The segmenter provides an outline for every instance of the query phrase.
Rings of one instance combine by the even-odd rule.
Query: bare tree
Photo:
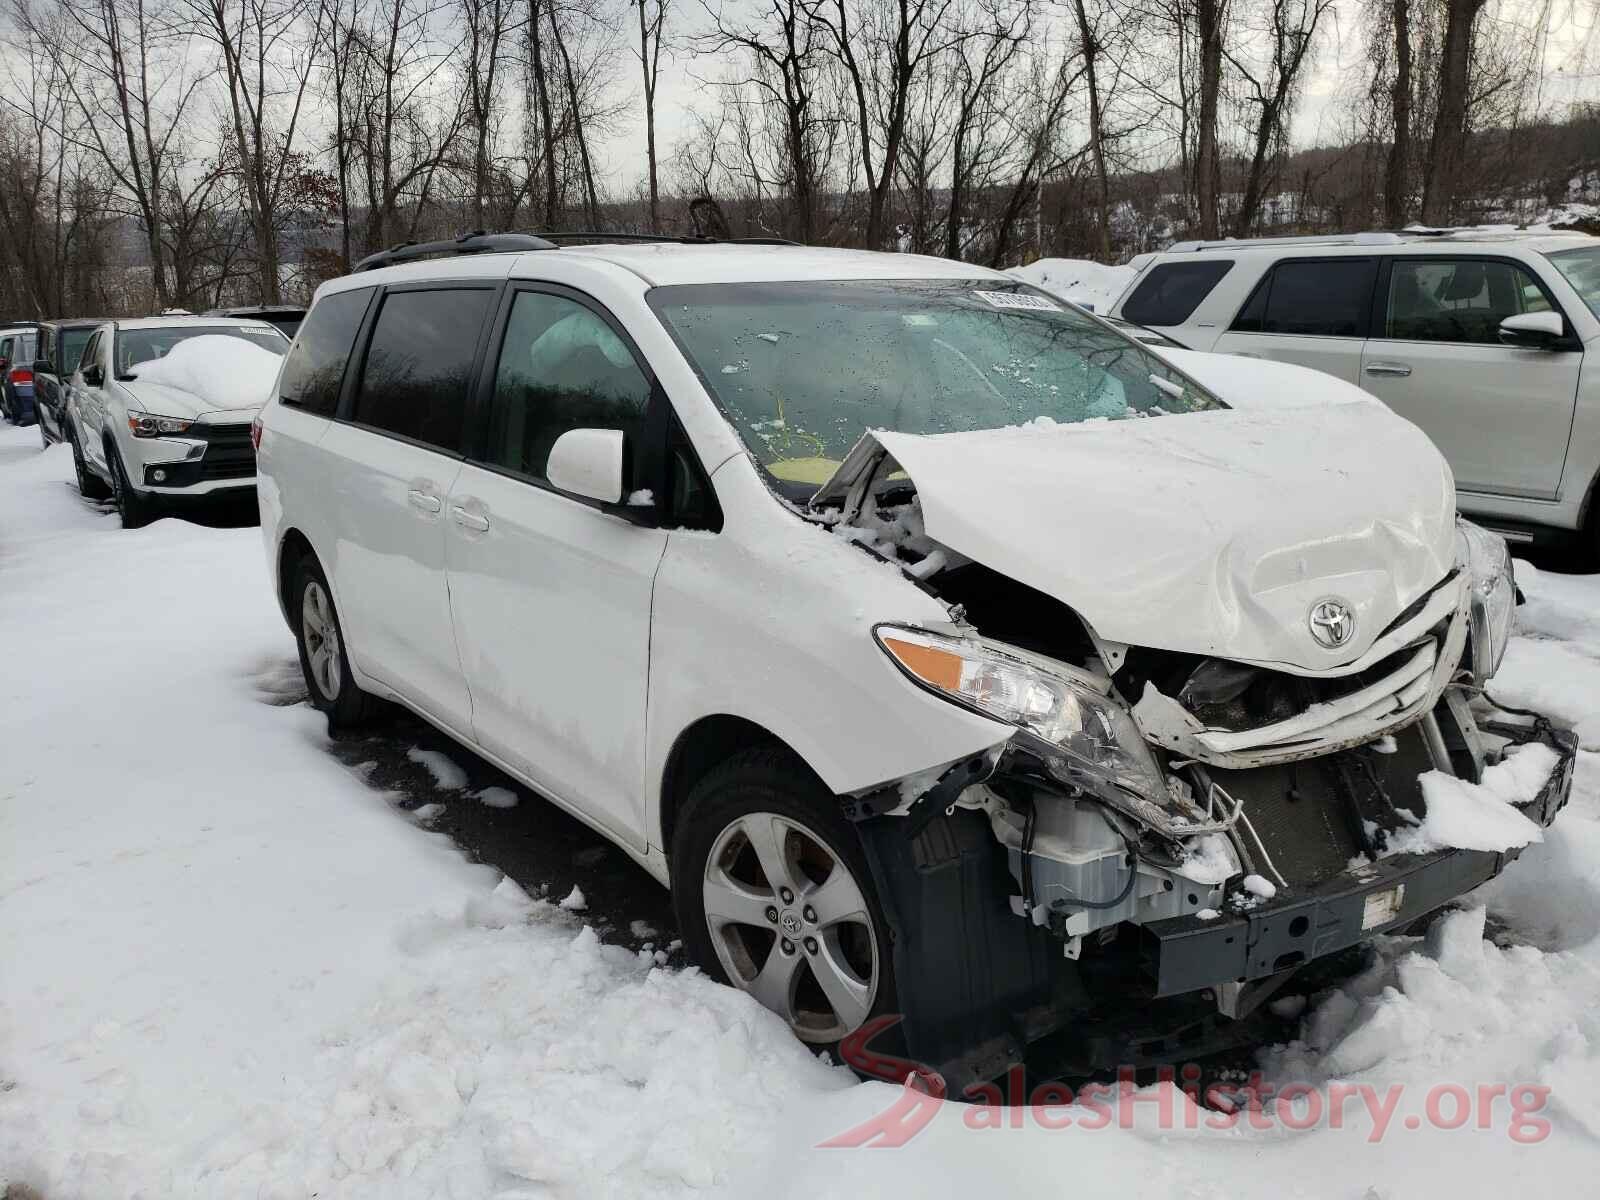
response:
[[[473,149],[471,168],[471,209],[474,228],[483,229],[493,224],[487,212],[492,189],[493,149],[501,80],[500,73],[505,57],[505,43],[512,31],[512,0],[458,0],[465,27],[461,69],[466,84],[467,122],[472,131]]]
[[[312,10],[309,27],[302,18],[303,7],[292,0],[184,0],[204,34],[220,52],[226,85],[231,147],[251,229],[261,303],[277,303],[280,299],[280,201],[294,164],[294,147],[314,61],[312,50],[319,37],[323,9]]]
[[[1432,224],[1444,224],[1449,220],[1465,155],[1475,24],[1487,0],[1445,0],[1446,22],[1439,75],[1437,104],[1423,191],[1422,221]]]
[[[885,234],[887,206],[906,124],[912,87],[925,65],[960,35],[946,25],[955,0],[802,0],[805,12],[826,34],[830,52],[839,62],[855,102],[857,125],[855,135],[867,190],[868,210],[864,239],[867,249],[881,249]]]
[[[1220,154],[1218,138],[1218,117],[1222,78],[1223,51],[1228,22],[1228,0],[1195,0],[1194,8],[1199,55],[1200,76],[1195,151],[1195,186],[1201,238],[1217,238],[1220,233],[1219,201],[1220,181]]]
[[[1034,13],[1031,3],[1011,4],[1001,0],[981,0],[970,22],[975,33],[958,41],[948,52],[954,64],[950,72],[950,88],[955,110],[952,117],[950,178],[943,253],[950,258],[962,258],[966,249],[962,230],[971,193],[987,171],[1000,159],[996,138],[1004,129],[996,99],[1000,86],[1031,34]]]
[[[1246,237],[1256,221],[1267,181],[1270,158],[1287,149],[1288,136],[1287,119],[1300,83],[1301,72],[1313,44],[1318,25],[1333,5],[1333,0],[1271,0],[1263,39],[1269,47],[1270,57],[1265,73],[1258,74],[1242,56],[1228,55],[1229,60],[1250,86],[1249,102],[1257,108],[1252,151],[1241,201],[1234,220],[1234,236]]]
[[[1392,38],[1395,56],[1394,75],[1390,88],[1391,141],[1384,177],[1384,218],[1390,228],[1400,228],[1406,223],[1410,189],[1409,166],[1411,157],[1413,80],[1412,75],[1412,26],[1410,0],[1390,0]]]
[[[654,233],[661,233],[660,205],[656,132],[656,96],[665,21],[670,0],[634,0],[638,8],[639,31],[638,55],[642,70],[645,107],[650,231]]]

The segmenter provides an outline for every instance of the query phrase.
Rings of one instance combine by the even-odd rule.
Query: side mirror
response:
[[[1562,316],[1555,312],[1534,312],[1514,315],[1506,318],[1499,324],[1499,338],[1502,343],[1516,348],[1537,349],[1554,349],[1565,340],[1565,328]]]
[[[47,359],[41,358],[35,360],[32,369],[36,376],[41,374],[48,375],[56,375],[55,366]]]
[[[104,380],[103,368],[98,365],[91,365],[83,368],[82,372],[84,383],[92,387],[100,387]]]
[[[563,432],[552,447],[546,463],[546,478],[553,487],[580,497],[609,504],[619,503],[622,499],[624,482],[624,433],[620,430],[582,428]]]

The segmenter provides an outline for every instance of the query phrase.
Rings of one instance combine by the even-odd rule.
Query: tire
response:
[[[77,485],[80,493],[84,498],[96,501],[102,501],[110,497],[110,490],[102,479],[92,471],[84,457],[77,438],[69,426],[67,433],[67,439],[71,447]]]
[[[41,444],[43,449],[48,449],[52,443],[47,431],[44,420],[38,416],[36,411],[36,421],[40,435]]]
[[[105,445],[105,453],[112,477],[112,498],[115,503],[124,529],[136,529],[148,524],[155,514],[154,502],[139,497],[132,487],[119,451],[114,442],[109,439]]]
[[[745,991],[786,1020],[798,1038],[816,1046],[832,1046],[877,1014],[896,1011],[892,943],[860,839],[839,812],[837,800],[813,774],[786,751],[755,749],[737,754],[711,770],[694,786],[676,823],[671,858],[673,900],[681,932],[691,957],[713,978]]]
[[[299,561],[293,573],[291,608],[301,668],[312,704],[328,716],[331,730],[356,728],[370,719],[377,701],[354,683],[340,622],[327,579],[316,558],[308,554]]]

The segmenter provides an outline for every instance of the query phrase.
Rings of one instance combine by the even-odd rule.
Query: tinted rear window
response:
[[[1234,331],[1316,336],[1364,337],[1367,332],[1377,268],[1376,259],[1345,259],[1285,261],[1278,263],[1257,287],[1231,326]]]
[[[374,289],[364,288],[327,295],[315,304],[289,351],[279,382],[280,401],[325,416],[332,416],[336,409],[347,362]]]
[[[1122,317],[1137,324],[1153,326],[1177,325],[1185,321],[1232,267],[1231,259],[1157,264],[1140,281],[1122,308]]]
[[[355,421],[454,453],[460,452],[477,342],[493,293],[486,289],[453,288],[389,293],[384,299],[375,324],[352,414]]]

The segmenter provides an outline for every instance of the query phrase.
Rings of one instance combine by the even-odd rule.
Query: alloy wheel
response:
[[[302,607],[302,634],[312,677],[325,699],[332,703],[338,700],[342,682],[338,628],[333,613],[332,605],[322,585],[313,579],[305,585]]]
[[[760,810],[734,819],[718,836],[706,861],[702,884],[704,914],[715,951],[729,980],[785,1019],[802,1040],[820,1043],[837,1041],[861,1026],[874,1006],[879,985],[881,952],[863,889],[844,862],[819,835],[798,821]]]

